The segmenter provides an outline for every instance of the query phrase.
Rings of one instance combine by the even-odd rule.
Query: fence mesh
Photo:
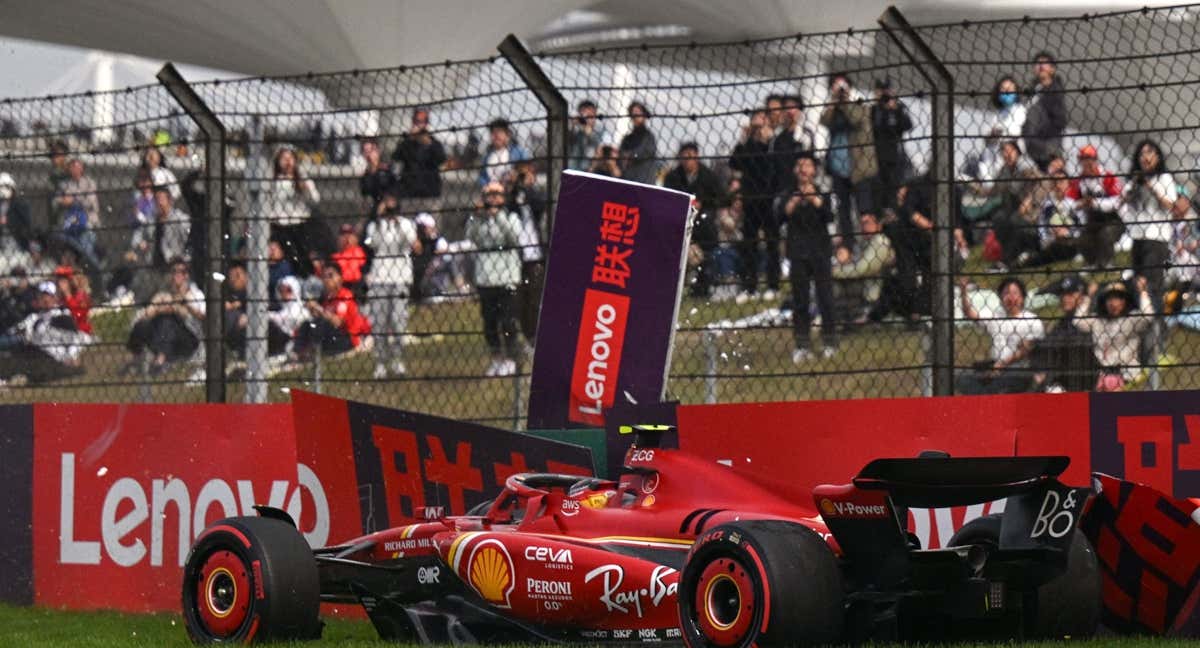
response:
[[[1196,165],[1197,7],[1189,6],[1082,17],[945,24],[915,28],[954,79],[954,249],[933,250],[932,83],[884,31],[851,31],[722,43],[619,47],[538,54],[535,59],[572,108],[566,152],[547,148],[547,111],[503,58],[341,73],[198,83],[192,86],[227,128],[224,273],[226,379],[228,400],[285,400],[293,387],[498,425],[523,421],[552,196],[545,195],[551,162],[696,193],[699,202],[667,396],[689,403],[932,394],[931,348],[953,342],[957,392],[1195,387],[1196,377]],[[203,400],[203,302],[205,229],[204,161],[196,130],[161,87],[148,86],[115,93],[2,101],[0,112],[0,220],[3,224],[0,400]],[[935,339],[930,322],[934,254],[954,256],[954,340]]]

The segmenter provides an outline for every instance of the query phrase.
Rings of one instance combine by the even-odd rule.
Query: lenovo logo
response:
[[[58,559],[61,564],[100,565],[104,556],[121,567],[131,567],[148,560],[151,566],[163,566],[164,527],[169,515],[178,531],[176,564],[182,566],[194,538],[203,530],[212,510],[217,509],[217,517],[256,516],[253,506],[262,503],[285,510],[296,520],[301,520],[301,490],[306,490],[314,503],[316,526],[305,535],[311,546],[322,546],[327,542],[330,526],[330,513],[324,489],[315,473],[303,464],[297,464],[298,482],[293,485],[285,481],[273,480],[267,493],[256,492],[251,481],[240,479],[232,483],[219,479],[209,479],[197,489],[180,478],[152,479],[145,483],[131,477],[120,477],[109,486],[100,511],[92,509],[76,511],[77,476],[74,453],[61,453],[59,543]]]
[[[588,289],[585,296],[572,374],[569,408],[569,420],[576,422],[595,425],[603,425],[603,410],[612,406],[617,387],[629,305],[629,297]]]

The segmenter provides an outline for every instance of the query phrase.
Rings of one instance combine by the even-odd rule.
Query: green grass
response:
[[[108,612],[68,612],[35,608],[22,608],[0,605],[0,646],[19,648],[184,648],[192,645],[187,638],[179,617],[171,614],[137,615]],[[334,646],[344,648],[374,648],[405,645],[380,641],[370,624],[364,621],[327,620],[322,641],[316,643],[271,644],[291,648],[303,646]],[[946,648],[964,648],[971,646],[1019,645],[1023,648],[1061,648],[1065,646],[1119,648],[1182,648],[1194,646],[1196,642],[1143,637],[1113,637],[1080,642],[1033,642],[1017,644],[946,644]]]
[[[711,339],[702,330],[710,323],[755,315],[788,297],[787,283],[775,304],[756,301],[741,304],[683,298],[667,397],[688,403],[850,398],[919,396],[928,378],[922,335],[892,323],[870,327],[842,337],[838,355],[797,366],[791,362],[792,341],[790,325],[728,331]],[[477,304],[470,300],[412,307],[409,332],[419,340],[404,351],[409,373],[404,379],[372,380],[373,356],[365,352],[324,361],[319,377],[311,364],[273,377],[268,384],[268,399],[273,402],[288,402],[290,389],[299,388],[357,400],[501,426],[522,425],[529,386],[528,376],[519,379],[482,377],[490,358],[483,340]],[[118,376],[116,371],[130,359],[123,345],[129,330],[132,311],[101,313],[92,318],[101,343],[85,352],[86,375],[49,385],[0,388],[0,403],[72,401],[79,402],[203,402],[203,384],[188,381],[196,366],[180,367],[150,381]],[[1165,389],[1200,388],[1200,372],[1197,367],[1200,334],[1178,328],[1170,333],[1165,351],[1178,362],[1160,370]],[[955,362],[962,368],[988,356],[990,341],[977,326],[958,326],[955,335]],[[976,253],[966,263],[964,269],[982,289],[996,287],[1003,275],[986,272],[987,263]],[[1043,286],[1072,268],[1070,263],[1060,263],[1022,277],[1030,287]],[[229,382],[227,400],[241,403],[246,386],[237,380]],[[1118,270],[1092,277],[1100,283],[1119,278]],[[1038,310],[1047,321],[1058,315],[1055,307]],[[1118,255],[1117,264],[1126,265],[1128,255]]]
[[[156,648],[189,647],[193,645],[188,639],[180,617],[174,614],[126,614],[111,612],[69,612],[37,608],[22,608],[0,604],[0,646],[7,648]],[[390,646],[399,645],[381,641],[368,621],[327,620],[322,642],[318,645],[350,648]],[[291,644],[271,644],[282,646],[313,646],[312,642]]]

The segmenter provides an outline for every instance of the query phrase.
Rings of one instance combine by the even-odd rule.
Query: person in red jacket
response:
[[[311,358],[319,346],[321,353],[328,355],[340,354],[358,347],[363,336],[371,332],[370,322],[360,311],[353,293],[344,285],[342,271],[335,262],[324,265],[322,277],[323,291],[320,301],[309,300],[306,305],[313,318],[300,326],[296,334],[296,352],[303,359]]]
[[[91,335],[93,331],[89,316],[91,304],[89,285],[86,275],[76,272],[72,266],[58,266],[55,271],[55,277],[61,305],[69,310],[76,324],[78,330]]]
[[[347,223],[342,225],[339,232],[338,244],[339,250],[331,256],[332,260],[341,270],[344,285],[358,297],[363,296],[362,289],[363,269],[368,259],[366,252],[360,244],[358,236],[353,226]]]
[[[1080,168],[1079,177],[1071,180],[1067,194],[1086,213],[1086,222],[1081,241],[1082,250],[1088,263],[1100,268],[1108,267],[1113,260],[1115,244],[1124,232],[1124,226],[1118,212],[1121,201],[1122,187],[1120,180],[1101,166],[1094,145],[1085,145],[1079,150],[1078,157]]]

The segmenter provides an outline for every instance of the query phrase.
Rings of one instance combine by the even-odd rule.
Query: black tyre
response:
[[[700,537],[689,554],[680,578],[678,594],[680,620],[684,641],[691,648],[711,647],[738,648],[832,643],[840,639],[843,622],[843,585],[836,557],[821,538],[804,526],[784,521],[750,521],[721,525],[710,530]]]
[[[1065,571],[1057,577],[1024,596],[1026,637],[1032,639],[1088,638],[1095,634],[1099,626],[1102,607],[1101,598],[1101,577],[1094,549],[1083,533],[1075,532],[1072,537]],[[970,521],[950,539],[950,546],[977,544],[998,547],[1001,525],[1001,515],[989,515]]]
[[[203,532],[191,549],[184,567],[182,591],[183,614],[188,635],[196,643],[254,643],[276,640],[303,640],[319,638],[321,629],[319,617],[319,579],[313,554],[300,532],[281,520],[256,517],[238,517],[220,520]]]

